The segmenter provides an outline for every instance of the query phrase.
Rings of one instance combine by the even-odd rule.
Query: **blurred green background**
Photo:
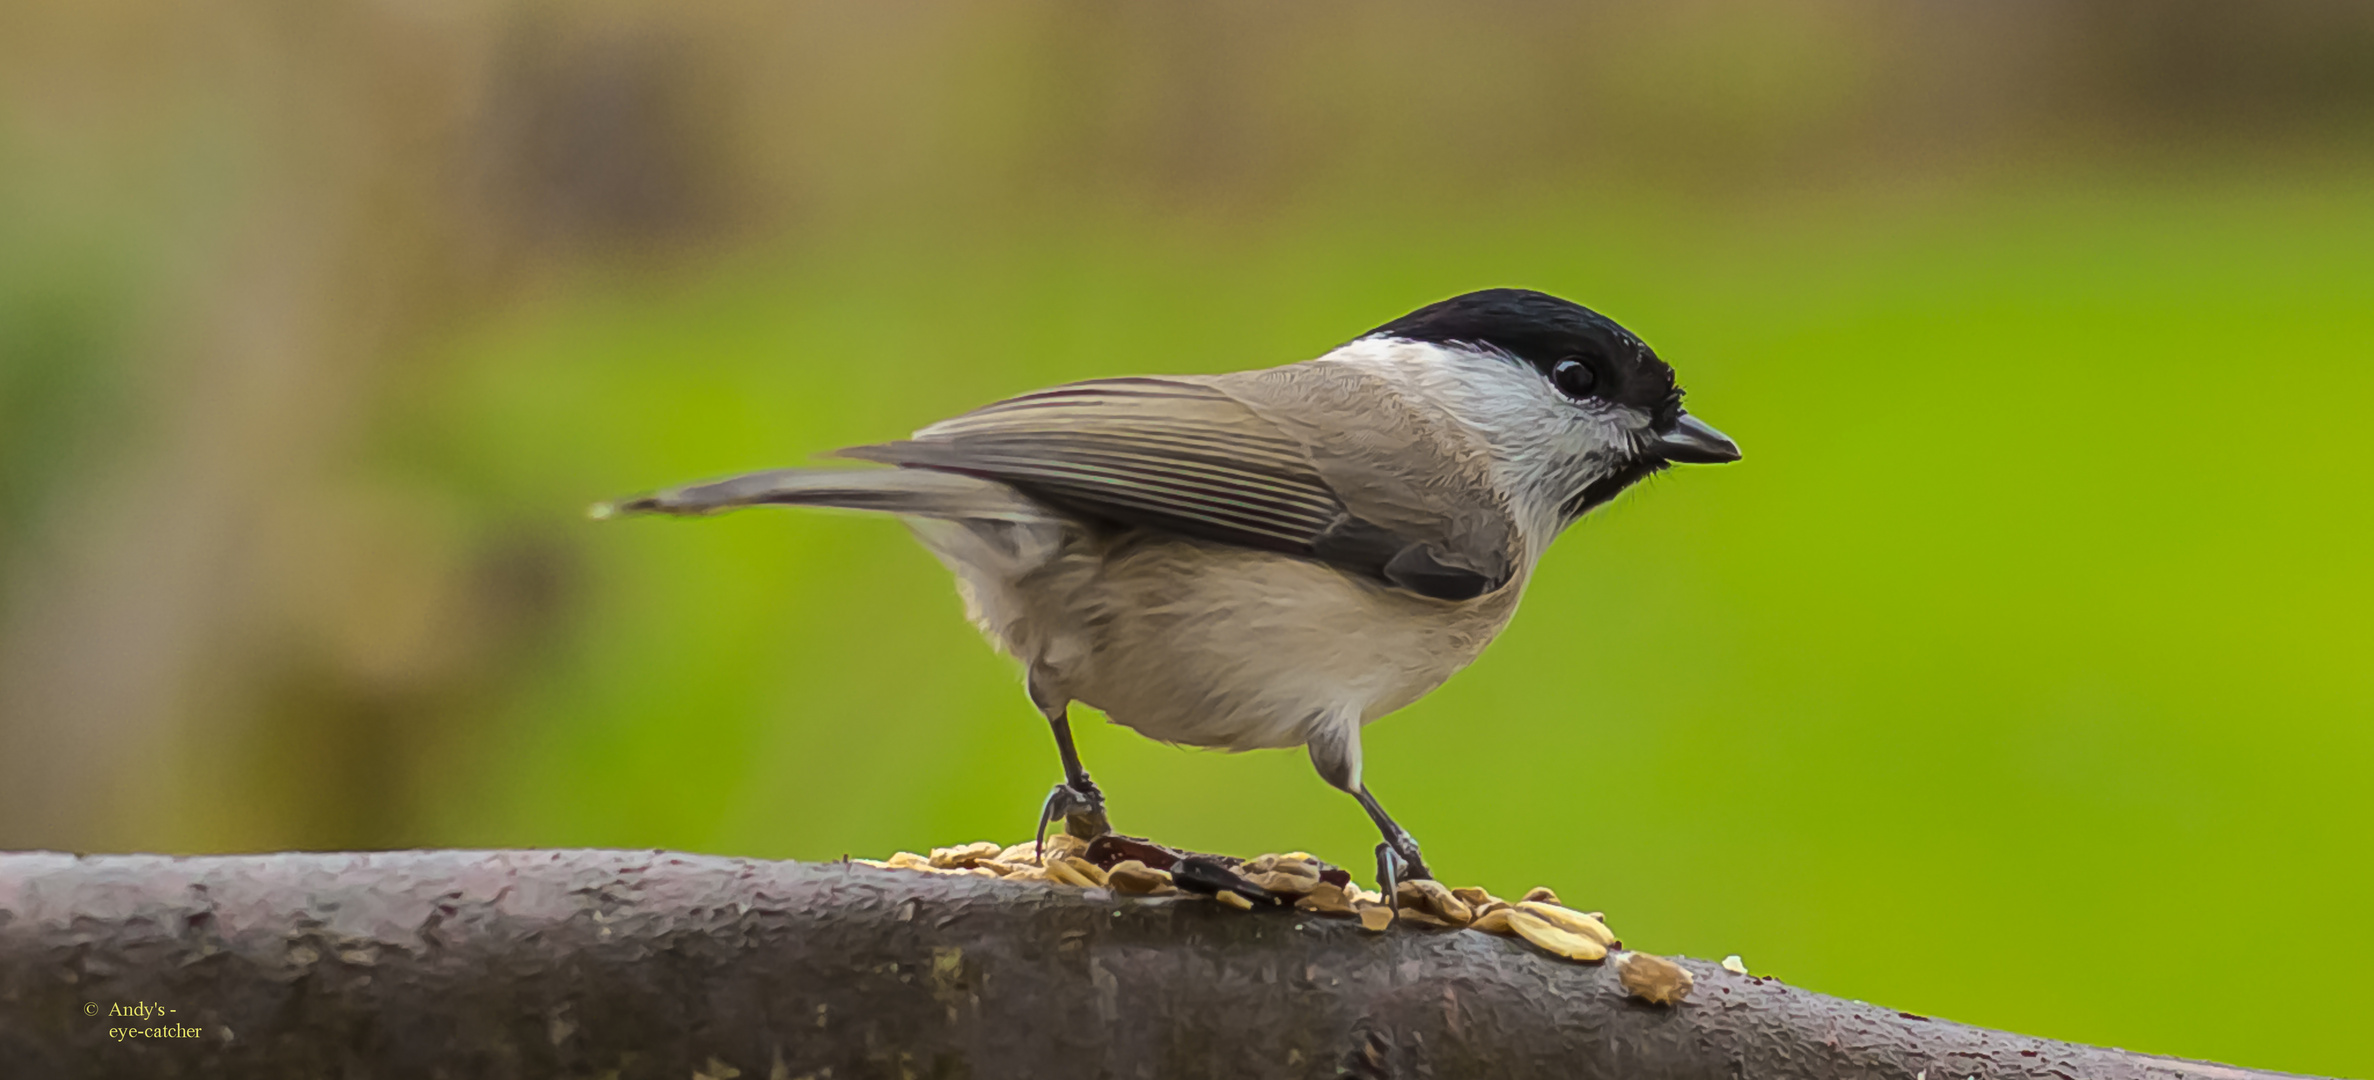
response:
[[[1446,878],[1509,891],[1549,883],[1647,949],[1720,957],[1826,992],[2036,1034],[2299,1070],[2370,1076],[2374,684],[2367,416],[2374,393],[2374,12],[2357,3],[1430,5],[1084,5],[175,4],[138,1],[0,11],[0,846],[97,850],[603,845],[815,859],[1023,835],[1058,768],[1014,672],[965,626],[945,574],[888,520],[785,512],[592,526],[590,500],[892,437],[992,398],[1073,377],[1256,367],[1307,358],[1412,307],[1478,286],[1546,288],[1618,317],[1677,366],[1697,411],[1745,445],[1741,466],[1673,471],[1581,525],[1553,550],[1513,628],[1469,673],[1368,733],[1368,777]],[[1083,751],[1123,827],[1211,851],[1307,850],[1364,867],[1371,828],[1293,752],[1230,756],[1158,746],[1080,712]]]

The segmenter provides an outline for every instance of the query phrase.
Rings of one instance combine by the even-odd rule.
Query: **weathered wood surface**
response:
[[[431,852],[200,857],[0,854],[0,1072],[11,1078],[86,1077],[752,1077],[1244,1077],[1275,1076],[1911,1078],[2245,1078],[2272,1074],[1993,1032],[1828,997],[1689,960],[1697,990],[1680,1008],[1652,1007],[1624,995],[1612,967],[1555,961],[1521,942],[1472,932],[1363,932],[1356,924],[1279,910],[1244,914],[1198,898],[1139,899],[1041,884],[841,866],[618,851]],[[109,1014],[142,1003],[173,1011],[148,1019]],[[196,1034],[111,1038],[127,1026]]]

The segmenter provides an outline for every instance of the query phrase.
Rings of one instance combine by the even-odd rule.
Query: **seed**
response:
[[[1526,902],[1535,902],[1556,905],[1561,903],[1556,893],[1547,886],[1532,888],[1521,899]]]
[[[929,857],[930,866],[945,869],[972,868],[977,862],[993,859],[1002,852],[1002,847],[994,842],[983,841],[969,844],[934,849]]]
[[[1002,863],[1035,864],[1036,854],[1036,845],[1032,840],[1006,846],[995,856],[995,860]]]
[[[1381,932],[1390,927],[1395,920],[1395,913],[1391,908],[1380,905],[1359,908],[1359,918],[1364,929],[1373,932]]]
[[[927,857],[911,852],[902,851],[894,854],[888,861],[888,865],[894,868],[907,869],[928,869],[931,864]]]
[[[1451,889],[1452,895],[1470,906],[1470,908],[1479,911],[1488,905],[1506,903],[1482,888],[1470,886]]]
[[[1006,847],[992,857],[997,861],[1009,864],[1039,865],[1040,849],[1034,841],[1024,841]],[[1062,855],[1084,855],[1087,844],[1066,833],[1058,832],[1047,837],[1044,847],[1044,855],[1048,860]]]
[[[1084,879],[1093,887],[1106,887],[1109,883],[1109,877],[1105,870],[1077,856],[1067,854],[1050,860],[1050,865],[1059,862]]]
[[[1012,881],[1046,881],[1051,879],[1044,868],[1036,866],[1024,866],[1012,868],[1005,876],[1003,880]]]
[[[1109,884],[1118,891],[1134,894],[1149,895],[1171,890],[1171,878],[1167,872],[1149,869],[1140,860],[1130,859],[1116,864],[1107,873]]]
[[[1247,878],[1255,884],[1270,891],[1298,896],[1307,894],[1321,884],[1321,879],[1316,869],[1301,863],[1281,863],[1269,871],[1246,874]]]
[[[1512,923],[1512,914],[1516,909],[1506,906],[1501,906],[1489,910],[1478,917],[1468,928],[1504,936],[1513,936],[1517,933]]]
[[[1059,883],[1084,888],[1095,887],[1096,883],[1081,872],[1071,860],[1060,858],[1050,858],[1043,868],[1047,879]]]
[[[1246,862],[1237,869],[1239,873],[1249,878],[1258,880],[1260,875],[1275,873],[1288,875],[1294,878],[1306,878],[1316,882],[1320,876],[1320,870],[1312,856],[1303,851],[1283,854],[1268,853]],[[1289,881],[1279,890],[1298,893],[1309,891],[1307,886],[1298,886]]]
[[[1551,904],[1534,901],[1524,901],[1517,904],[1517,910],[1539,917],[1567,932],[1588,936],[1602,946],[1615,946],[1618,940],[1606,926],[1591,915]]]
[[[889,869],[894,868],[889,862],[882,860],[856,858],[848,860],[852,863],[877,868]]]
[[[1397,917],[1398,921],[1421,927],[1444,929],[1457,929],[1466,924],[1452,922],[1446,919],[1411,906],[1404,906],[1399,912]]]
[[[1343,888],[1332,883],[1322,881],[1296,903],[1297,909],[1329,915],[1350,915],[1355,913],[1355,908],[1349,896]]]
[[[1721,962],[1721,967],[1735,974],[1744,975],[1750,974],[1741,956],[1734,954],[1725,957]]]
[[[1252,885],[1274,892],[1283,892],[1300,895],[1303,890],[1294,886],[1301,885],[1301,880],[1288,875],[1282,875],[1273,871],[1243,875],[1244,879]]]
[[[1231,891],[1222,891],[1214,894],[1214,898],[1224,905],[1245,911],[1252,910],[1253,902],[1241,894]]]
[[[1472,921],[1473,911],[1438,882],[1425,879],[1401,881],[1395,894],[1402,907],[1414,907],[1439,918],[1450,925],[1463,926]]]
[[[1607,951],[1605,946],[1586,936],[1565,930],[1519,906],[1510,913],[1511,927],[1525,940],[1556,955],[1583,962],[1596,962],[1605,958]]]
[[[1669,959],[1644,953],[1629,952],[1618,958],[1619,979],[1630,994],[1652,1003],[1662,1005],[1677,1005],[1687,997],[1694,985],[1692,974]]]

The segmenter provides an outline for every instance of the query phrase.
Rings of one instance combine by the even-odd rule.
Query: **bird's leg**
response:
[[[1314,723],[1308,749],[1315,768],[1328,783],[1356,797],[1383,834],[1384,842],[1377,847],[1378,881],[1389,904],[1394,902],[1399,881],[1431,878],[1414,839],[1389,816],[1362,781],[1359,725],[1356,717],[1346,717],[1331,723]]]
[[[1084,840],[1093,839],[1111,832],[1102,794],[1080,763],[1066,717],[1059,711],[1049,717],[1064,764],[1066,779],[1054,786],[1042,810],[1037,835],[1042,844],[1047,824],[1062,817],[1067,832]]]
[[[1068,699],[1045,691],[1043,678],[1035,671],[1029,682],[1031,696],[1048,720],[1057,743],[1066,779],[1054,786],[1042,808],[1034,843],[1043,847],[1047,825],[1060,817],[1064,822],[1066,832],[1083,840],[1091,840],[1112,831],[1106,815],[1103,796],[1081,763],[1068,721]]]
[[[1403,880],[1431,879],[1432,875],[1423,862],[1418,845],[1411,835],[1391,819],[1371,792],[1364,787],[1354,794],[1385,837],[1377,847],[1378,878],[1385,895],[1390,899],[1395,896],[1398,883]]]

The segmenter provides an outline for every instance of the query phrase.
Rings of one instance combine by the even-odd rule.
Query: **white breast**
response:
[[[1428,693],[1473,660],[1507,622],[1523,583],[1477,602],[1451,605],[1373,584],[1310,560],[1184,540],[1137,543],[1107,559],[1081,560],[1068,587],[1049,587],[1041,602],[1068,594],[1068,616],[1051,651],[1074,658],[1063,675],[1066,688],[1116,721],[1156,739],[1231,750],[1300,746],[1318,726],[1369,722]]]

